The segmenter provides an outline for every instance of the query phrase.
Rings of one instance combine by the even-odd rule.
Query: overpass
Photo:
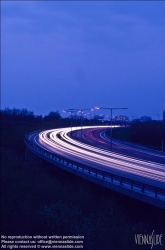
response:
[[[104,132],[111,127],[105,126],[93,127],[73,128],[62,128],[51,130],[30,133],[25,136],[25,141],[27,152],[29,151],[46,161],[62,169],[102,186],[134,198],[158,207],[165,209],[165,154],[155,151],[123,144],[118,142],[113,141],[113,148],[115,152],[109,151],[109,143]],[[132,158],[133,151],[135,154]]]

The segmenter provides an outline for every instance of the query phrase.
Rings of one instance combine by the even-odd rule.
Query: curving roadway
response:
[[[33,143],[53,153],[55,153],[73,161],[111,173],[119,175],[123,177],[127,178],[160,188],[165,189],[165,154],[163,153],[151,150],[147,150],[141,147],[130,145],[124,144],[118,141],[113,140],[113,152],[109,152],[110,146],[110,140],[106,136],[105,131],[111,127],[107,126],[96,127],[92,126],[92,127],[75,128],[69,129],[71,128],[65,128],[49,130],[41,132],[35,132],[28,135],[28,139]]]

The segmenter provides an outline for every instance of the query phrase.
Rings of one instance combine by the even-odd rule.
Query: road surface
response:
[[[108,126],[100,126],[98,127],[84,127],[81,131],[81,128],[72,128],[72,132],[70,128],[64,128],[44,131],[39,133],[40,132],[35,132],[28,135],[28,139],[40,147],[49,151],[55,153],[73,161],[111,173],[127,178],[147,184],[155,187],[160,188],[165,190],[165,154],[154,151],[128,145],[113,141],[113,150],[114,151],[110,152],[110,143],[108,139],[105,134],[105,130],[109,128]]]

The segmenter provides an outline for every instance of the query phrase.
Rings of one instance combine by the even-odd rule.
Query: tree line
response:
[[[83,125],[84,126],[95,125],[99,125],[103,123],[96,118],[92,119],[88,119],[80,116],[75,117],[71,116],[71,115],[66,118],[61,117],[61,116],[58,110],[49,112],[48,115],[43,116],[41,115],[35,115],[33,111],[28,111],[26,108],[20,109],[15,108],[11,109],[8,107],[2,110],[0,110],[1,120],[2,121],[7,123],[10,122],[17,122],[22,123],[26,122],[34,124],[42,124],[42,128],[46,128],[55,127],[55,128],[60,127],[79,126]]]
[[[20,109],[15,108],[11,109],[7,107],[6,109],[0,110],[2,124],[8,125],[14,122],[16,122],[24,124],[37,125],[39,129],[46,129],[62,127],[86,126],[93,125],[103,125],[102,121],[95,119],[90,119],[79,117],[73,117],[71,116],[67,118],[62,118],[59,111],[53,111],[49,112],[49,114],[44,116],[40,115],[41,116],[36,116],[33,111],[28,111],[26,108]],[[158,121],[154,120],[146,121],[135,120],[128,125],[124,127],[113,129],[113,137],[122,140],[129,141],[135,143],[144,145],[152,148],[157,150],[161,150],[165,151],[165,121]],[[106,134],[110,136],[110,130]]]
[[[120,140],[127,141],[138,144],[144,145],[150,148],[157,150],[165,151],[165,123],[162,121],[150,120],[152,121],[147,121],[145,122],[141,121],[137,121],[133,122],[128,126],[124,128],[118,128],[114,129],[113,133],[113,137]],[[107,134],[110,136],[110,130]]]

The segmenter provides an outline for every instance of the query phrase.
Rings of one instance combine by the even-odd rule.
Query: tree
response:
[[[61,117],[58,111],[53,112],[52,110],[48,115],[43,118],[47,121],[59,121]]]

